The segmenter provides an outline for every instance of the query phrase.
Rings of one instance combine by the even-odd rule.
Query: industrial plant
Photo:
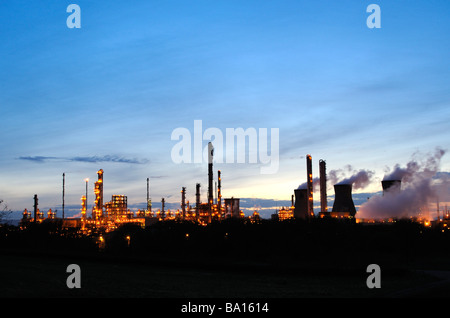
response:
[[[104,202],[103,179],[104,171],[101,169],[97,171],[98,178],[94,186],[94,204],[91,211],[87,211],[88,188],[86,182],[86,194],[81,196],[81,216],[77,218],[64,218],[64,181],[65,176],[63,173],[63,205],[62,219],[64,228],[73,228],[82,234],[88,234],[100,232],[105,233],[110,232],[125,224],[137,224],[144,228],[159,221],[175,220],[180,221],[191,221],[205,226],[213,222],[231,218],[236,219],[249,219],[252,223],[262,220],[256,210],[251,216],[246,217],[240,207],[240,198],[222,198],[222,186],[221,171],[217,170],[217,181],[214,181],[214,172],[213,168],[214,148],[211,142],[208,142],[208,179],[207,197],[205,203],[201,198],[201,183],[195,183],[195,203],[193,204],[186,200],[186,186],[181,187],[180,207],[176,211],[166,210],[165,203],[165,198],[161,198],[161,208],[155,209],[152,205],[152,201],[150,197],[150,179],[147,178],[147,207],[134,213],[128,207],[126,194],[113,194],[109,202]],[[316,215],[314,211],[313,189],[312,157],[308,154],[306,158],[306,181],[291,193],[291,206],[278,209],[271,219],[278,221],[293,219],[309,220],[314,219],[337,219],[352,222],[360,222],[373,223],[375,220],[356,219],[357,211],[352,196],[352,182],[344,181],[334,184],[334,202],[330,212],[328,208],[326,160],[319,160],[320,210]],[[25,209],[20,224],[21,228],[25,228],[32,223],[39,223],[45,220],[57,220],[56,213],[50,209],[46,214],[40,211],[38,205],[38,196],[34,195],[34,214]],[[389,192],[395,194],[401,192],[401,180],[382,180],[382,187],[383,195]],[[437,222],[441,222],[446,228],[450,222],[450,216],[447,207],[442,214],[442,218],[438,218]],[[424,220],[425,224],[430,224],[430,220]]]
[[[67,228],[77,228],[81,234],[89,234],[93,232],[110,232],[125,224],[136,224],[145,227],[160,221],[177,220],[197,222],[202,225],[207,225],[214,221],[218,221],[229,218],[245,218],[244,214],[240,207],[240,198],[222,198],[221,190],[222,186],[221,171],[217,170],[217,186],[215,191],[213,187],[214,179],[213,166],[214,149],[211,142],[208,145],[208,181],[207,202],[201,202],[201,184],[196,182],[195,205],[186,200],[186,187],[181,187],[181,201],[180,208],[175,211],[165,209],[165,198],[161,198],[161,208],[152,210],[152,201],[150,197],[150,179],[147,177],[147,207],[134,213],[127,206],[127,196],[120,194],[112,195],[111,200],[104,203],[103,176],[105,172],[101,169],[97,171],[98,179],[95,183],[94,188],[95,200],[90,214],[87,210],[87,202],[88,191],[86,185],[86,194],[81,196],[81,218],[64,218],[64,202],[63,206],[63,226]],[[32,223],[40,223],[45,220],[56,220],[56,213],[49,210],[46,217],[38,208],[38,196],[34,195],[34,210],[33,214],[26,209],[23,212],[22,219],[20,224],[23,229]],[[258,221],[259,215],[256,211],[249,219],[253,222]],[[64,201],[64,173],[63,175],[63,203]]]

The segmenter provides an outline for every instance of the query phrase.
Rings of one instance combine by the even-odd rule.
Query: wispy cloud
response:
[[[43,156],[22,156],[16,159],[22,160],[26,160],[41,163],[43,163],[49,160],[58,160],[62,158],[53,157]]]
[[[109,162],[121,163],[138,164],[144,164],[150,161],[147,159],[128,158],[112,155],[106,155],[102,156],[86,156],[64,157],[40,156],[21,156],[16,159],[22,160],[26,160],[38,163],[44,163],[54,161],[61,161],[84,162],[90,163]]]

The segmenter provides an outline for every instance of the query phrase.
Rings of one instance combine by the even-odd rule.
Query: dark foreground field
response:
[[[382,273],[381,289],[369,289],[366,284],[367,273],[337,270],[325,272],[316,271],[299,273],[256,269],[252,271],[252,266],[247,264],[237,269],[196,269],[191,266],[157,265],[134,261],[95,260],[77,259],[77,257],[48,257],[12,254],[2,254],[1,259],[0,286],[0,297],[44,297],[97,297],[134,298],[138,297],[155,298],[297,298],[396,297],[450,297],[450,282],[443,284],[445,277],[433,274],[443,272],[427,271],[405,271]],[[81,289],[69,289],[66,284],[66,280],[70,273],[66,273],[66,269],[69,264],[78,264],[81,269]]]
[[[269,299],[409,297],[450,297],[450,270],[449,235],[440,231],[428,232],[413,224],[399,225],[395,227],[365,228],[359,226],[286,224],[264,225],[221,224],[207,229],[200,229],[187,225],[172,224],[150,230],[143,230],[134,228],[122,229],[109,238],[107,242],[111,248],[100,252],[90,249],[90,245],[65,239],[52,246],[58,239],[41,235],[33,243],[32,236],[19,233],[13,238],[10,232],[0,249],[0,297],[7,298],[37,297],[42,298],[64,297],[147,298],[254,298]],[[369,289],[365,281],[370,274],[366,272],[366,266],[373,263],[381,266],[381,289]],[[66,271],[68,264],[78,264],[81,269],[81,289],[69,289],[65,281],[69,275]],[[130,244],[124,238],[131,236]]]

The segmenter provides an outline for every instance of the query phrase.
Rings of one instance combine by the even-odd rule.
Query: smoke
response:
[[[352,175],[352,176],[341,181],[337,184],[351,184],[353,185],[353,189],[361,189],[365,187],[369,184],[370,184],[372,176],[373,176],[374,172],[370,171],[363,170],[359,170],[359,171]]]
[[[361,206],[358,213],[361,218],[401,218],[415,216],[427,209],[430,202],[434,203],[437,199],[438,194],[443,193],[443,189],[448,189],[449,183],[449,179],[446,174],[438,174],[441,158],[446,152],[438,147],[433,154],[423,155],[419,153],[413,154],[412,159],[402,168],[399,164],[395,165],[393,171],[385,175],[384,180],[401,180],[401,191],[386,191],[383,196],[378,196],[371,198]]]
[[[317,178],[313,178],[313,192],[319,191],[320,189],[320,178],[316,177]],[[297,189],[307,189],[307,182],[300,184]]]
[[[372,180],[372,176],[374,175],[374,171],[360,170],[358,171],[353,169],[351,165],[347,165],[344,169],[332,170],[328,173],[327,182],[329,181],[329,184],[352,184],[352,189],[361,189],[369,185]],[[313,179],[313,192],[320,191],[320,179],[321,178],[317,177]],[[297,189],[307,189],[307,182],[306,182],[299,185]],[[351,176],[347,177],[348,174],[351,174]]]
[[[369,185],[372,180],[374,173],[373,171],[365,170],[354,170],[351,165],[347,165],[344,169],[331,170],[328,174],[328,180],[331,181],[331,184],[352,184],[352,189],[360,189],[364,188]],[[347,177],[348,174],[351,174],[351,176]]]

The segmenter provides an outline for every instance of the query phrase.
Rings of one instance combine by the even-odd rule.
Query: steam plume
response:
[[[313,191],[319,191],[320,187],[320,178],[316,177],[317,178],[313,178]],[[307,182],[300,184],[297,189],[307,189]]]
[[[372,180],[374,173],[373,171],[363,170],[362,169],[358,171],[353,169],[351,165],[347,165],[344,169],[332,170],[328,173],[328,178],[332,184],[352,184],[353,189],[361,189],[369,185]],[[351,176],[347,177],[348,174],[351,174]]]
[[[440,188],[448,186],[448,178],[439,178],[438,172],[441,158],[446,152],[438,147],[435,152],[426,156],[421,155],[418,153],[413,154],[412,159],[404,168],[397,164],[391,172],[384,176],[384,180],[401,180],[402,184],[402,190],[398,192],[387,191],[384,196],[377,196],[370,199],[359,208],[359,216],[363,218],[387,218],[392,217],[397,218],[417,216],[421,209],[426,208],[429,202],[435,202]]]

